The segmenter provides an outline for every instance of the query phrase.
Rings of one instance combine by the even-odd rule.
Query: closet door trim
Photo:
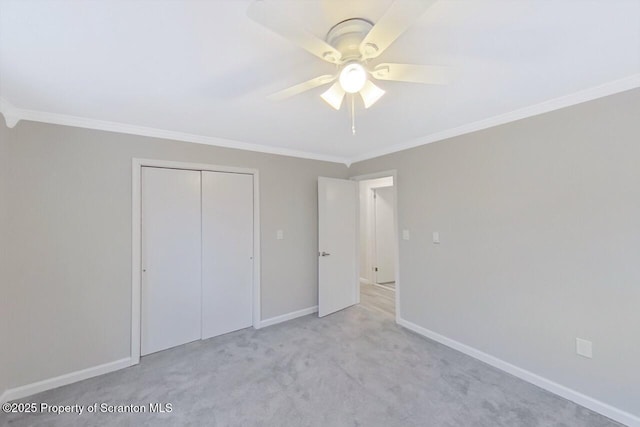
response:
[[[131,325],[131,365],[138,364],[140,359],[141,341],[141,312],[142,262],[141,208],[142,204],[142,189],[141,185],[142,167],[152,167],[189,170],[248,174],[253,176],[253,214],[254,218],[253,225],[253,255],[254,259],[253,268],[253,327],[258,329],[260,325],[261,314],[260,307],[261,296],[260,287],[260,219],[259,196],[259,173],[257,169],[234,167],[208,164],[180,162],[164,160],[132,158],[132,260]]]

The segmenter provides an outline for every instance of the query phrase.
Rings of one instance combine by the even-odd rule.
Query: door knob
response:
[[[320,253],[320,257],[321,256],[325,257],[330,255],[331,254],[323,251]]]

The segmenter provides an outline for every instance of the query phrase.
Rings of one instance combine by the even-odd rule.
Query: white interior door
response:
[[[204,339],[252,326],[253,276],[253,176],[245,174],[213,172],[202,171],[202,260],[202,338]]]
[[[318,182],[318,200],[319,216],[318,220],[319,236],[319,316],[324,316],[343,309],[357,303],[358,279],[357,239],[358,185],[356,181],[319,177]]]
[[[143,270],[141,316],[141,356],[199,339],[201,334],[201,179],[199,171],[142,167],[142,266]]]
[[[393,212],[394,200],[394,191],[393,187],[382,187],[374,190],[375,250],[376,283],[389,283],[395,281],[395,256],[394,252],[395,244],[395,237]]]

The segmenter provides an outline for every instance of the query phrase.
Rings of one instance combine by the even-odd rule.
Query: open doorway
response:
[[[397,258],[396,254],[397,248],[395,210],[396,212],[396,192],[393,174],[381,175],[373,177],[359,177],[359,194],[360,202],[359,233],[360,257],[359,261],[360,283],[360,304],[365,308],[387,315],[392,318],[396,318],[397,280]]]

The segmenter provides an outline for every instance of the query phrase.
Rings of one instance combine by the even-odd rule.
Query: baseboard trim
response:
[[[131,358],[128,357],[111,362],[62,375],[52,378],[17,387],[6,390],[0,397],[0,403],[4,403],[10,401],[30,396],[34,394],[66,385],[101,375],[131,366]]]
[[[631,427],[640,427],[640,417],[634,415],[605,403],[531,372],[469,346],[422,327],[404,319],[398,319],[398,324],[410,330],[481,361],[555,394],[621,423]]]
[[[640,417],[627,412],[550,380],[464,344],[422,327],[404,319],[399,319],[398,324],[410,330],[481,361],[571,401],[631,427],[640,427]],[[0,396],[0,403],[6,402],[30,396],[34,394],[66,385],[101,375],[131,366],[131,357],[122,359],[29,384],[5,390]],[[260,322],[260,328],[270,326],[317,312],[318,307],[315,306],[267,319]]]
[[[318,306],[313,306],[300,310],[292,312],[282,315],[263,320],[260,323],[260,328],[262,328],[280,323],[294,319],[300,317],[315,313],[318,311]]]

